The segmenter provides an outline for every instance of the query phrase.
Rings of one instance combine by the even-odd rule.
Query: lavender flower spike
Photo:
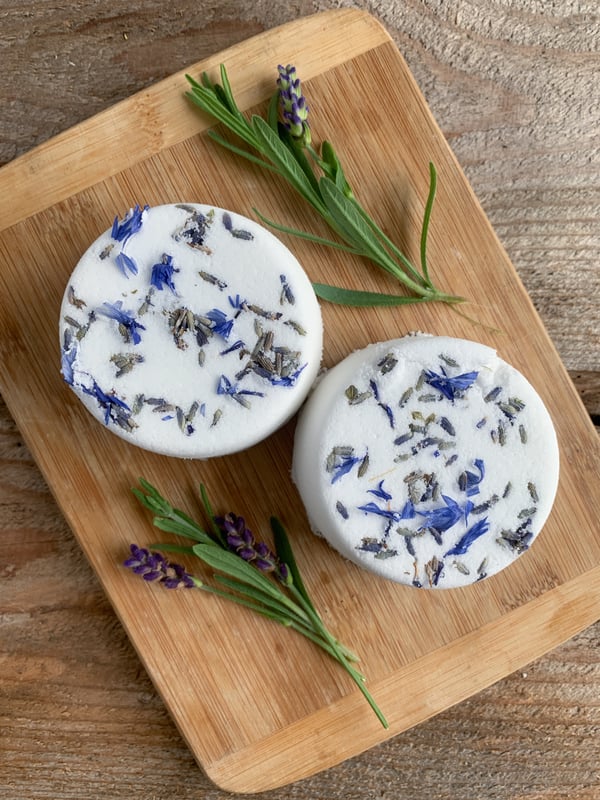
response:
[[[135,573],[141,575],[145,581],[157,581],[163,583],[166,588],[193,588],[202,586],[200,580],[191,575],[179,564],[169,562],[161,553],[143,548],[131,543],[130,548],[130,557],[124,562],[124,566],[130,569]]]
[[[252,564],[263,573],[271,573],[282,583],[287,583],[289,577],[287,565],[281,562],[276,555],[265,542],[257,542],[252,532],[246,525],[244,518],[231,512],[223,516],[214,516],[214,522],[223,534],[229,550],[238,555],[245,561]]]
[[[278,80],[280,108],[283,123],[293,139],[304,146],[309,146],[311,142],[311,132],[307,121],[308,115],[308,107],[301,90],[301,84],[294,66],[290,65],[286,67],[278,65],[279,76]]]

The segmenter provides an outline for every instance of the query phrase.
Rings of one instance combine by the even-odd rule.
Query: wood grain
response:
[[[551,796],[549,792],[555,787],[552,796],[559,796],[561,790],[566,796],[567,790],[563,788],[571,781],[569,795],[575,797],[592,797],[594,789],[597,784],[597,775],[594,770],[593,759],[586,761],[585,749],[577,748],[575,744],[577,734],[573,732],[573,737],[568,736],[568,731],[574,731],[573,725],[568,725],[568,719],[573,720],[573,706],[569,704],[567,697],[577,697],[584,708],[590,697],[597,697],[597,687],[595,695],[591,695],[586,691],[590,686],[593,691],[595,684],[593,678],[594,673],[591,659],[588,663],[591,668],[584,672],[578,684],[581,663],[586,663],[584,658],[579,660],[571,658],[572,648],[576,648],[581,641],[584,647],[590,647],[589,653],[593,652],[592,647],[596,642],[587,634],[581,636],[566,648],[562,648],[549,660],[552,664],[555,657],[561,665],[558,675],[563,677],[551,679],[549,684],[543,683],[553,671],[549,668],[548,673],[544,672],[539,684],[535,683],[535,689],[539,686],[548,687],[538,694],[530,689],[529,702],[520,706],[522,710],[522,718],[518,714],[512,718],[523,719],[525,732],[520,735],[514,735],[513,729],[508,725],[504,725],[501,736],[496,740],[492,737],[483,738],[485,745],[471,749],[470,754],[471,758],[470,769],[464,768],[460,770],[457,765],[459,759],[453,759],[452,754],[454,752],[452,748],[446,749],[440,755],[439,750],[433,759],[428,759],[427,752],[434,752],[430,745],[434,740],[436,730],[440,730],[438,726],[442,726],[442,730],[448,733],[449,738],[457,733],[458,725],[446,724],[447,715],[438,716],[436,720],[436,726],[429,724],[422,725],[407,734],[397,738],[392,742],[370,751],[370,756],[354,759],[342,770],[342,768],[330,770],[323,779],[323,783],[319,783],[317,779],[307,780],[297,788],[291,787],[289,796],[301,796],[305,791],[308,796],[314,796],[315,791],[324,791],[327,796],[333,796],[340,792],[340,796],[367,796],[371,792],[381,792],[381,786],[377,780],[378,774],[382,774],[387,780],[386,785],[394,787],[394,794],[389,796],[395,796],[406,787],[407,791],[406,796],[410,796],[410,785],[414,788],[413,794],[421,790],[415,788],[424,781],[429,789],[437,792],[439,796],[472,796],[469,792],[470,781],[475,773],[480,786],[482,782],[486,789],[479,795],[488,797],[497,796],[501,797],[516,796],[517,791],[532,797],[534,792],[536,796]],[[104,763],[104,773],[101,777],[98,773],[95,779],[94,767],[86,770],[86,764],[91,762],[95,755],[93,742],[91,738],[87,739],[87,746],[84,742],[80,748],[76,743],[82,737],[69,736],[69,731],[73,732],[86,726],[86,720],[94,719],[104,705],[109,708],[109,692],[112,692],[113,703],[112,712],[116,711],[121,704],[124,708],[127,703],[114,702],[116,690],[111,689],[112,683],[107,682],[103,684],[103,680],[100,666],[95,670],[96,681],[88,681],[87,676],[87,671],[92,669],[92,664],[88,663],[84,668],[80,685],[86,687],[89,694],[91,685],[101,685],[105,686],[106,695],[100,696],[92,692],[92,705],[84,712],[80,720],[70,727],[66,723],[62,729],[65,733],[65,746],[72,748],[70,758],[63,759],[59,756],[55,760],[54,764],[59,768],[55,774],[53,795],[58,796],[78,796],[76,787],[84,783],[84,791],[90,792],[90,796],[95,796],[93,786],[100,787],[105,796],[121,796],[126,791],[136,791],[143,783],[143,774],[138,768],[136,759],[125,759],[122,755],[117,758],[113,757]],[[166,785],[169,779],[176,782],[181,791],[182,779],[177,773],[178,769],[188,770],[190,777],[189,783],[183,780],[187,787],[182,790],[187,792],[187,796],[196,796],[196,791],[201,791],[203,797],[207,787],[200,782],[200,786],[205,786],[199,789],[194,788],[194,782],[198,780],[192,763],[186,755],[182,759],[176,754],[182,752],[182,747],[174,752],[169,742],[169,738],[172,734],[170,724],[163,714],[155,724],[149,727],[149,735],[140,739],[148,748],[152,752],[160,753],[160,747],[154,751],[154,743],[151,732],[157,730],[162,724],[166,732],[161,741],[167,755],[172,757],[166,767],[164,761],[160,761],[160,766],[155,767],[159,785],[163,778]],[[486,724],[490,725],[492,718],[498,724],[501,711],[496,714],[490,713],[482,717],[478,715],[478,702],[488,703],[488,707],[495,710],[497,703],[498,708],[502,709],[502,700],[505,694],[510,692],[513,687],[520,687],[525,679],[518,674],[499,685],[502,689],[497,692],[490,690],[483,695],[483,700],[478,699],[475,703],[471,702],[464,704],[453,712],[447,712],[451,719],[453,714],[459,715],[453,718],[459,720],[459,724],[467,737],[477,737],[481,732],[481,726],[485,729]],[[512,767],[512,785],[509,781],[508,786],[513,788],[508,788],[500,783],[494,784],[494,771],[486,778],[487,767],[491,762],[496,764],[496,776],[503,762],[500,753],[502,748],[497,745],[501,742],[512,752],[527,752],[527,749],[538,756],[537,760],[533,758],[535,768],[529,759],[527,765],[527,778],[519,777],[516,768]],[[13,795],[18,791],[20,796],[27,797],[31,796],[25,785],[25,775],[29,781],[36,780],[38,785],[50,779],[43,777],[35,777],[35,772],[30,765],[18,760],[19,747],[9,749],[12,756],[11,762],[14,764],[18,762],[22,765],[23,773],[15,772],[9,773],[8,780],[12,782]],[[65,629],[64,625],[60,625],[52,631],[49,627],[42,628],[39,639],[38,658],[37,662],[33,659],[30,663],[30,671],[22,673],[33,681],[43,675],[43,671],[46,667],[44,656],[48,643],[44,641],[44,632],[51,632],[53,642],[56,635],[60,636],[60,632]],[[56,696],[60,699],[62,693],[64,705],[62,709],[64,713],[69,707],[69,700],[74,701],[75,706],[72,701],[70,707],[77,717],[77,708],[85,706],[85,690],[78,690],[78,684],[74,678],[71,694],[60,690],[61,683],[56,677],[52,677],[48,684],[52,687],[58,687]],[[38,753],[43,764],[47,762],[43,748],[44,741],[48,741],[49,732],[49,725],[46,729],[47,733],[45,737],[43,733],[44,722],[40,721],[38,725],[33,725],[29,728],[31,732],[29,737],[26,736],[25,741],[29,741],[29,746],[37,744],[33,749]],[[593,349],[587,349],[577,346],[573,346],[574,360],[569,365],[574,368],[571,372],[575,378],[577,374],[576,369],[585,369],[586,365],[594,368],[594,363],[589,361],[591,351],[593,355]],[[29,696],[30,703],[20,703],[11,693],[11,702],[17,704],[12,706],[22,711],[21,715],[17,715],[19,721],[16,726],[16,730],[23,730],[22,723],[30,709],[37,703],[37,707],[43,709],[43,697],[38,693],[37,701]],[[597,726],[597,718],[594,714],[593,709],[598,707],[593,704],[586,707],[591,710],[586,717],[579,714],[578,718],[581,725],[575,729],[581,731],[594,731],[594,720]],[[544,711],[544,697],[551,697],[553,693],[566,693],[568,685],[568,692],[560,709],[567,709],[566,716],[562,716],[563,712],[555,707],[551,709],[549,704]],[[112,729],[110,724],[106,724],[102,731],[98,731],[104,741],[110,742],[111,731],[124,731],[120,726],[125,717],[116,713],[116,721]],[[448,29],[448,21],[443,14],[430,19],[431,26],[426,32],[428,36],[440,30]],[[110,619],[111,615],[107,605],[103,602],[102,594],[95,586],[95,592],[90,593],[91,598],[90,605],[98,604],[101,613]],[[538,724],[537,730],[543,735],[545,732],[544,746],[537,744],[537,739],[535,735],[536,723],[531,726],[527,725],[529,711],[533,715],[530,719],[535,719],[537,714]],[[59,547],[55,550],[64,557],[71,558],[77,565],[77,548]],[[105,625],[98,633],[113,637],[118,637],[120,632],[119,627],[114,625]],[[586,390],[589,397],[589,387],[594,386],[593,369],[589,369],[588,374],[581,383],[582,391]],[[17,493],[16,501],[11,492],[7,493],[10,499],[10,509],[16,507],[19,515],[19,498],[22,497],[26,503],[31,499],[25,500],[27,489],[21,494]],[[45,508],[51,502],[47,491],[38,491],[34,483],[32,487],[33,497],[40,496]],[[64,562],[57,558],[47,566],[48,572],[60,573],[60,567]],[[560,737],[555,734],[552,725],[552,720],[564,719],[565,721],[561,728],[562,733]],[[564,232],[562,240],[563,246],[568,247],[568,241],[575,241],[576,234],[568,230]],[[45,532],[42,528],[42,540],[49,539],[54,535],[62,536],[70,541],[68,532],[64,530],[60,534]],[[80,582],[84,583],[93,582],[93,577],[85,568],[85,564],[79,564],[84,575]],[[78,771],[69,775],[69,764],[72,764],[78,753],[81,755]],[[440,782],[436,766],[441,763],[445,768],[444,774],[450,775],[450,778]],[[572,763],[579,763],[582,767],[578,775],[583,776],[581,780],[575,780]],[[155,714],[157,705],[155,703],[150,713],[146,715],[145,719],[147,723],[159,716]],[[46,708],[46,712],[50,711],[54,716],[64,722],[66,717],[60,717],[58,707]],[[139,691],[139,684],[134,679],[128,687],[129,691]],[[397,763],[405,763],[409,762],[408,770],[404,768],[401,777],[397,767]],[[20,647],[26,649],[28,645],[28,637],[17,639]],[[45,600],[42,592],[40,608],[49,608],[49,598]],[[588,753],[593,753],[593,737],[588,736]],[[71,624],[77,626],[75,614],[66,615],[66,619],[71,621]],[[48,595],[51,596],[52,590],[56,591],[57,579],[54,583],[50,582]],[[162,793],[168,791],[164,785],[160,785],[156,792]],[[525,193],[522,197],[524,203],[534,195]],[[421,758],[413,760],[415,745]],[[532,258],[535,258],[534,245],[525,243],[525,247],[530,246],[532,250]],[[567,742],[574,744],[572,749],[568,743],[565,747],[563,734],[567,736]],[[90,651],[90,661],[96,656],[93,647]],[[568,342],[570,334],[568,326],[564,334]],[[30,618],[29,627],[32,623],[32,618],[36,619],[40,616],[34,613]],[[536,218],[534,217],[531,230],[536,231]],[[21,618],[20,623],[24,626],[22,630],[28,630],[25,621]],[[541,194],[537,200],[543,205],[545,199]],[[75,592],[75,602],[84,595]],[[567,23],[563,21],[556,27],[563,29]],[[414,50],[416,62],[418,62],[418,46]],[[6,732],[15,730],[13,720],[10,726]],[[460,37],[461,29],[459,25],[454,31]],[[72,654],[69,663],[73,665],[76,657]],[[100,658],[100,665],[105,665],[107,659]],[[569,683],[565,684],[565,677],[567,673],[570,678]],[[470,724],[473,717],[478,720],[478,724]],[[443,55],[437,55],[440,59],[439,64],[443,64]],[[410,26],[411,21],[409,13],[406,25]],[[79,641],[84,642],[83,628]],[[63,687],[69,678],[65,676],[62,683]],[[13,624],[18,624],[19,620],[11,618]],[[557,170],[557,182],[560,178],[560,170]],[[14,776],[18,776],[18,788],[16,785]],[[140,719],[130,715],[128,720]],[[68,576],[62,579],[67,581],[68,586],[70,582]],[[131,660],[135,665],[135,658],[129,654]],[[578,218],[575,227],[582,224]],[[13,485],[12,480],[8,481],[9,488]],[[562,213],[567,214],[567,204]],[[412,11],[414,4],[407,4]],[[510,242],[510,229],[507,228],[508,236]],[[51,664],[47,673],[52,674]],[[502,174],[502,169],[500,164],[498,173]],[[39,564],[41,557],[34,560]],[[45,577],[42,585],[47,586]],[[129,653],[125,642],[124,650]],[[572,313],[573,309],[569,307],[568,313]],[[33,501],[33,509],[38,508]],[[542,660],[541,664],[546,664],[547,660]],[[36,728],[38,737],[34,739]],[[85,752],[89,754],[87,763]],[[541,32],[542,28],[540,20],[539,28]],[[561,213],[559,208],[557,221]],[[395,744],[401,742],[395,750]],[[141,748],[139,754],[143,760]],[[462,30],[469,29],[469,24]],[[52,519],[53,514],[50,510],[50,518]],[[516,713],[513,705],[512,714]],[[521,762],[520,769],[525,768]],[[540,718],[546,721],[539,723]],[[520,16],[514,12],[512,16]],[[78,781],[73,780],[75,774]],[[126,768],[133,771],[125,772]],[[238,23],[242,28],[244,23]],[[30,525],[35,526],[34,520]],[[18,600],[23,601],[22,595]],[[115,741],[121,740],[117,736]],[[153,759],[153,763],[156,763],[157,759]],[[579,785],[579,789],[572,788]],[[507,170],[511,169],[509,163]],[[25,560],[18,562],[24,564]],[[76,582],[79,586],[79,578]],[[491,726],[488,730],[494,730]],[[581,359],[578,364],[577,358]],[[58,669],[55,664],[54,670]],[[533,674],[530,669],[529,675]],[[450,794],[451,788],[454,793]],[[492,178],[493,181],[499,178]],[[451,55],[447,60],[451,60]],[[27,481],[27,476],[23,479]],[[31,650],[35,650],[34,645]],[[4,632],[8,631],[5,627]],[[77,675],[81,674],[78,670]],[[471,739],[475,742],[476,738]],[[19,550],[19,544],[16,549]],[[569,760],[566,754],[570,756]]]

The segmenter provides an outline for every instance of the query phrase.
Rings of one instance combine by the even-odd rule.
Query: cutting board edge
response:
[[[252,794],[276,789],[308,778],[321,771],[335,766],[399,735],[489,687],[564,643],[600,619],[600,566],[585,574],[545,592],[524,605],[518,606],[502,618],[502,625],[510,631],[515,645],[522,641],[518,633],[523,622],[541,624],[545,627],[553,625],[557,614],[562,614],[563,624],[552,637],[539,635],[539,647],[532,649],[529,637],[521,652],[517,647],[510,648],[510,657],[504,669],[489,670],[478,682],[473,691],[473,685],[443,702],[433,703],[425,715],[416,708],[411,713],[414,719],[393,721],[383,737],[379,725],[360,692],[356,691],[304,718],[260,742],[207,765],[198,760],[199,765],[214,784],[225,791]],[[428,654],[369,687],[375,699],[394,694],[431,668],[432,662],[448,657],[444,664],[448,672],[452,672],[452,659],[455,653],[459,655],[457,662],[462,661],[465,646],[472,648],[474,657],[482,647],[493,647],[498,625],[497,621],[492,621],[482,628],[470,633],[441,649]],[[348,718],[358,714],[361,718],[350,725],[368,736],[360,747],[346,747],[342,754],[339,750],[321,763],[312,763],[289,774],[290,759],[300,764],[302,754],[297,743],[303,736],[314,735],[317,729],[324,741],[332,737],[340,745],[334,729],[348,730]],[[564,625],[564,608],[566,604],[578,613],[577,624]],[[581,577],[589,577],[590,581],[584,588]],[[385,701],[381,700],[380,705],[385,712]],[[503,644],[511,644],[511,639],[504,639]],[[267,773],[270,780],[263,780]]]

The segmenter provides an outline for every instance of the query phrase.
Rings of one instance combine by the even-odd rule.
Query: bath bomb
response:
[[[135,445],[170,456],[202,459],[243,450],[266,438],[292,417],[304,400],[319,370],[322,348],[322,323],[319,306],[308,278],[293,254],[269,230],[231,211],[193,202],[132,209],[99,237],[82,256],[68,281],[60,313],[60,336],[63,377],[91,414],[111,431]]]
[[[390,580],[420,588],[455,588],[476,582],[508,566],[531,546],[551,511],[559,479],[559,452],[555,431],[547,409],[528,380],[486,345],[460,339],[417,334],[368,346],[351,354],[324,375],[302,409],[295,432],[293,475],[313,529],[349,560]]]

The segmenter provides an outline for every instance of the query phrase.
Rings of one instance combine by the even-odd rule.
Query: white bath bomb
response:
[[[172,456],[200,459],[227,454],[250,447],[274,432],[297,411],[309,390],[319,369],[322,349],[322,324],[319,306],[307,276],[294,256],[276,237],[260,225],[230,211],[199,204],[174,204],[133,209],[104,233],[86,251],[72,273],[65,292],[59,319],[63,377],[90,412],[113,432],[140,447]]]
[[[313,529],[348,559],[388,579],[418,587],[443,588],[463,586],[499,572],[530,547],[551,511],[559,478],[559,450],[552,421],[538,394],[521,373],[498,357],[494,350],[474,342],[446,337],[416,335],[372,345],[349,356],[323,376],[300,414],[294,443],[293,475]]]

